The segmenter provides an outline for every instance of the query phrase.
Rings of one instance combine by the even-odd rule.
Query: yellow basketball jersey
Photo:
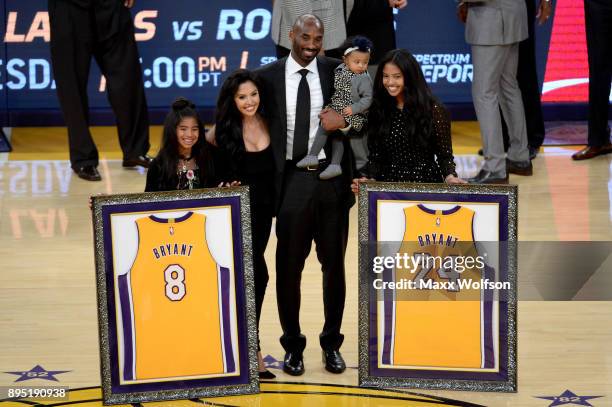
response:
[[[466,269],[459,273],[448,262],[460,256],[476,256],[472,228],[474,210],[459,206],[447,211],[431,210],[421,205],[404,208],[406,224],[400,252],[421,259],[422,263],[414,270],[395,270],[395,280],[408,279],[414,281],[419,289],[396,291],[394,313],[392,322],[393,330],[390,362],[394,365],[457,368],[479,368],[483,366],[481,318],[481,290],[460,289],[458,285],[460,279],[469,279],[480,282],[482,272],[476,268]],[[448,284],[445,288],[431,288],[436,283]]]
[[[223,330],[230,330],[222,315],[221,295],[228,295],[221,288],[220,269],[210,253],[205,236],[206,216],[190,212],[185,216],[175,219],[163,219],[152,216],[136,219],[139,240],[137,256],[129,273],[129,284],[131,292],[133,327],[133,373],[129,372],[130,355],[126,356],[125,378],[136,380],[217,374],[227,372],[228,368],[224,354],[231,349],[224,349]]]

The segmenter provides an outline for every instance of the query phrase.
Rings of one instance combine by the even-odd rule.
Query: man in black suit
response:
[[[347,37],[359,35],[365,36],[371,40],[373,44],[373,48],[368,66],[377,66],[379,62],[387,52],[396,48],[396,41],[393,8],[401,9],[407,6],[407,0],[354,0],[354,4],[349,15],[347,23]],[[375,73],[370,71],[373,78]]]
[[[368,68],[371,78],[375,78],[379,62],[387,52],[396,48],[396,40],[394,22],[394,8],[401,9],[407,6],[407,0],[355,0],[346,25],[348,37],[359,35],[369,38],[373,42],[373,47],[369,62]],[[359,172],[366,173],[369,153],[368,148],[367,131],[349,139],[355,157],[356,167]]]
[[[345,370],[345,363],[339,351],[344,338],[340,332],[345,300],[345,277],[344,258],[346,249],[349,223],[348,219],[349,211],[355,200],[350,188],[353,170],[352,152],[345,140],[345,152],[342,163],[343,175],[327,180],[318,179],[320,172],[325,169],[331,156],[329,143],[319,156],[320,163],[317,168],[300,169],[294,165],[306,155],[314,139],[319,123],[329,132],[347,127],[344,118],[332,110],[321,110],[330,101],[333,90],[334,69],[341,61],[318,55],[322,47],[324,28],[320,18],[307,13],[297,19],[289,34],[292,46],[290,55],[256,70],[263,83],[263,103],[269,115],[269,126],[276,167],[276,230],[278,242],[276,256],[278,310],[283,333],[280,341],[285,350],[284,371],[292,375],[300,375],[304,373],[303,352],[307,339],[302,335],[299,320],[301,297],[300,288],[301,274],[314,239],[323,274],[323,298],[325,321],[320,338],[326,370],[338,374]]]
[[[572,160],[583,160],[606,154],[612,153],[612,145],[610,141],[610,128],[608,124],[609,110],[609,98],[611,89],[612,71],[612,2],[608,0],[584,0],[585,22],[589,71],[589,97],[588,120],[588,146],[572,155]]]
[[[89,107],[87,93],[87,85],[92,56],[94,57],[107,81],[108,98],[116,117],[120,144],[123,152],[123,167],[148,166],[151,160],[146,154],[149,149],[148,115],[138,51],[135,40],[132,19],[129,11],[135,0],[48,0],[51,37],[50,43],[51,59],[60,104],[68,130],[71,167],[79,177],[91,181],[99,181],[101,177],[98,171],[98,151],[89,130]]]
[[[529,34],[528,38],[519,44],[519,59],[517,71],[517,78],[521,92],[525,113],[527,129],[529,154],[531,159],[535,158],[545,138],[545,130],[541,102],[541,92],[537,76],[535,42],[535,24],[536,18],[540,25],[547,21],[552,11],[551,0],[540,0],[536,13],[536,0],[527,0],[528,22],[528,30]],[[507,140],[507,127],[504,125],[504,139]]]

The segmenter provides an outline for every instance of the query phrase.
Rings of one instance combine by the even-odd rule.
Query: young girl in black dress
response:
[[[204,137],[204,128],[192,102],[184,98],[179,98],[173,102],[171,110],[167,115],[165,119],[160,150],[147,172],[145,192],[178,190],[220,186],[219,179],[216,174],[210,147]]]
[[[269,133],[259,93],[260,86],[256,77],[249,71],[241,69],[234,72],[223,83],[218,97],[215,128],[207,134],[207,139],[218,148],[221,178],[225,180],[238,180],[240,184],[249,186],[251,207],[252,235],[257,319],[258,325],[268,279],[268,271],[264,256],[265,249],[269,239],[274,211],[273,201],[274,193],[274,174],[275,170]],[[276,375],[266,370],[259,350],[258,354],[260,378],[271,379]]]

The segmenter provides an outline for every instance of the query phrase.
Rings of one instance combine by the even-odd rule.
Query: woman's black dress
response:
[[[265,250],[270,236],[272,220],[274,213],[274,184],[275,168],[271,144],[263,150],[255,152],[244,151],[236,154],[234,156],[218,147],[216,149],[217,158],[215,162],[221,165],[219,176],[226,182],[239,181],[243,186],[248,185],[250,193],[250,201],[253,261],[257,322],[259,322],[266,289],[269,278],[268,271],[264,256]]]
[[[256,302],[257,320],[259,322],[262,306],[267,284],[269,279],[267,266],[265,261],[264,254],[271,232],[271,227],[274,210],[274,159],[270,144],[266,149],[256,152],[245,152],[235,165],[236,171],[236,178],[227,181],[238,180],[243,185],[248,185],[250,191],[252,238]]]

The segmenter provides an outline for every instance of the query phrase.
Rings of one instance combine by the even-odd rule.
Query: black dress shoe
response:
[[[523,161],[524,162],[509,160],[511,159],[506,159],[506,169],[508,173],[525,176],[529,176],[533,175],[533,168],[531,160]]]
[[[508,177],[507,173],[503,173],[499,174],[494,173],[481,169],[477,176],[469,179],[468,180],[469,183],[480,184],[508,184]]]
[[[529,159],[532,160],[536,158],[538,154],[539,150],[539,147],[536,147],[528,146],[529,155]]]
[[[301,353],[287,352],[284,359],[283,370],[286,373],[293,376],[298,376],[303,374],[304,372],[303,356]]]
[[[101,179],[100,173],[98,171],[96,166],[92,165],[87,165],[77,168],[73,168],[74,172],[76,173],[78,177],[90,181],[100,181]]]
[[[612,153],[612,144],[608,143],[601,146],[588,146],[577,152],[572,155],[572,160],[584,160],[596,157],[597,156]]]
[[[262,379],[268,379],[268,380],[277,378],[275,377],[277,376],[268,370],[264,370],[266,371],[259,371],[259,378]]]
[[[330,372],[339,374],[345,371],[346,367],[345,362],[342,357],[339,351],[335,350],[323,350],[323,362],[325,365],[325,369]]]
[[[149,168],[150,165],[153,160],[153,158],[145,154],[146,155],[143,155],[123,160],[123,167],[130,167],[141,166],[145,168]]]

